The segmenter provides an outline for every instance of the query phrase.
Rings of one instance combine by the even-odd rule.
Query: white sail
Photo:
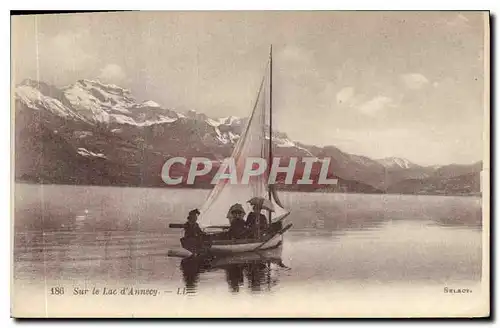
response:
[[[266,130],[269,126],[266,120],[269,120],[269,89],[270,83],[268,71],[269,71],[269,65],[260,86],[255,104],[253,110],[246,127],[243,131],[240,138],[235,147],[231,156],[235,161],[238,180],[238,184],[231,184],[229,180],[221,180],[214,188],[201,208],[201,214],[199,220],[200,226],[224,225],[228,225],[229,221],[227,217],[228,211],[231,206],[236,203],[240,203],[248,214],[251,210],[247,201],[254,197],[268,197],[268,193],[267,174],[263,174],[258,177],[252,177],[248,183],[242,184],[241,179],[245,166],[247,158],[256,157],[265,159],[267,163],[272,163],[268,159],[269,155],[268,153],[269,141],[266,137]],[[272,199],[275,209],[271,219],[275,219],[284,215],[288,212],[280,206]],[[263,211],[267,218],[269,213]]]

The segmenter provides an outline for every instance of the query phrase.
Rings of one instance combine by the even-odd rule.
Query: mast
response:
[[[268,166],[268,177],[270,176],[272,163],[273,159],[272,144],[272,105],[273,101],[272,92],[272,86],[273,82],[272,75],[273,71],[272,62],[272,43],[270,47],[269,63],[270,61],[269,88],[269,103],[270,101],[269,108],[269,143]],[[268,182],[268,198],[272,203],[272,195],[271,186]],[[268,213],[269,224],[271,224],[271,210]]]

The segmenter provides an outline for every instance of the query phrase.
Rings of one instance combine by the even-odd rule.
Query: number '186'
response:
[[[53,295],[64,295],[64,287],[52,287],[50,290],[50,294]]]

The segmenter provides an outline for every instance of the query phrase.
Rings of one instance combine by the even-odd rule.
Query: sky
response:
[[[346,152],[376,158],[401,157],[422,165],[468,164],[483,159],[484,82],[485,76],[484,62],[485,26],[483,14],[478,12],[289,12],[137,12],[25,16],[12,18],[12,70],[15,84],[26,78],[38,79],[57,86],[72,84],[79,79],[94,79],[127,87],[138,100],[153,100],[164,107],[182,111],[193,109],[214,117],[249,115],[269,57],[269,45],[273,44],[273,123],[275,128],[288,134],[291,139],[320,146],[333,145]]]

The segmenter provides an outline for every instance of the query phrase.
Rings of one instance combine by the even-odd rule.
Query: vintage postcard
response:
[[[13,317],[134,317],[169,318],[186,317],[325,317],[329,318],[486,317],[490,315],[490,210],[489,12],[415,12],[283,11],[169,12],[165,11],[19,15],[12,17],[12,186],[13,190],[11,312]]]

